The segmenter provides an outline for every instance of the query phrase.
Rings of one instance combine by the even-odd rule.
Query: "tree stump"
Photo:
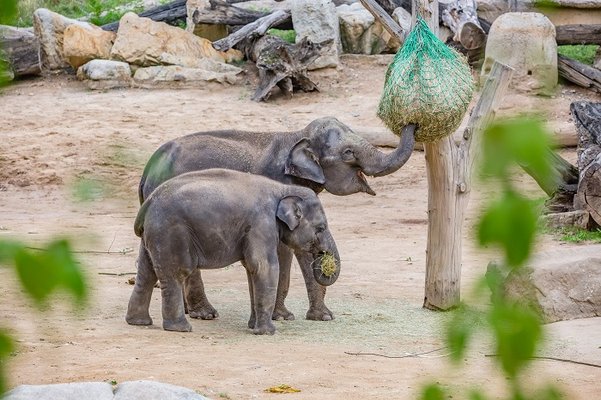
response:
[[[579,136],[578,155],[578,166],[580,170],[580,177],[578,187],[574,204],[576,209],[583,209],[589,212],[596,223],[601,225],[601,103],[583,102],[575,102],[570,105],[572,115],[573,115]]]
[[[259,85],[252,97],[253,101],[265,101],[270,97],[272,89],[278,86],[286,96],[290,97],[295,89],[307,92],[318,90],[317,86],[307,75],[307,66],[319,56],[319,51],[324,43],[316,44],[305,38],[297,44],[290,44],[278,37],[267,35],[253,42],[246,52],[248,58],[255,62],[259,72]]]

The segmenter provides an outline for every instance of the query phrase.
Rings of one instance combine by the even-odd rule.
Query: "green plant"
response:
[[[293,30],[283,30],[272,28],[267,31],[267,33],[271,35],[276,36],[289,43],[294,44],[296,39],[296,32]]]
[[[558,47],[558,53],[562,55],[573,59],[581,62],[585,64],[592,65],[594,62],[597,51],[599,49],[599,45],[563,45]]]
[[[29,249],[23,242],[12,240],[0,240],[0,267],[13,266],[19,281],[27,296],[34,300],[36,307],[43,310],[47,307],[50,296],[59,289],[65,290],[73,295],[76,303],[80,306],[84,304],[87,298],[87,288],[83,274],[78,263],[72,255],[69,242],[63,239],[51,241],[42,251]],[[13,341],[5,330],[0,328],[0,395],[6,390],[4,366],[6,359],[14,349]]]
[[[539,315],[523,301],[506,297],[503,291],[504,276],[509,272],[523,267],[531,253],[537,229],[539,204],[521,195],[512,182],[511,176],[515,165],[527,164],[541,176],[549,176],[553,173],[547,150],[550,143],[549,137],[539,122],[522,118],[518,118],[497,123],[489,127],[483,134],[482,161],[482,179],[496,182],[500,195],[486,206],[477,224],[478,245],[497,247],[505,257],[499,268],[479,280],[474,295],[480,303],[490,298],[490,305],[481,311],[464,303],[454,314],[447,328],[445,341],[452,352],[451,361],[457,365],[463,360],[470,342],[477,333],[483,331],[492,337],[498,366],[507,379],[509,400],[552,400],[561,398],[560,392],[552,386],[546,386],[536,390],[525,386],[521,377],[545,336]],[[439,384],[432,384],[423,388],[421,398],[425,400],[439,400],[448,398],[447,390]],[[472,389],[467,398],[474,400],[483,400],[489,397],[480,389]]]
[[[556,237],[560,240],[565,242],[576,243],[592,242],[593,243],[601,243],[601,229],[597,229],[590,231],[574,227],[563,227],[561,228],[543,228],[542,232],[552,235]]]

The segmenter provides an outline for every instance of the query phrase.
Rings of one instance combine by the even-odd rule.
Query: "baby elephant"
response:
[[[241,261],[247,273],[251,302],[251,314],[248,324],[255,334],[273,334],[275,330],[272,320],[279,274],[278,245],[280,241],[295,250],[311,253],[314,259],[313,274],[318,283],[325,286],[334,283],[340,273],[340,265],[338,251],[327,225],[326,217],[317,196],[312,190],[299,186],[282,184],[264,177],[225,169],[212,169],[182,174],[159,185],[142,205],[135,221],[135,232],[141,239],[136,280],[127,310],[126,321],[133,325],[150,325],[149,305],[153,288],[158,279],[161,283],[163,329],[175,331],[191,331],[191,326],[185,316],[182,289],[184,281],[196,269],[212,269],[225,267],[237,261]]]

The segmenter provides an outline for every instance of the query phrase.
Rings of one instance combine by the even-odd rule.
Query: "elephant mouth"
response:
[[[361,185],[362,189],[362,191],[370,195],[375,196],[376,194],[373,190],[369,185],[365,175],[360,168],[357,171],[357,176]]]

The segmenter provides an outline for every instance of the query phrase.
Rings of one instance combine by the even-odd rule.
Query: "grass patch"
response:
[[[573,243],[601,243],[601,229],[597,229],[592,231],[585,230],[573,227],[565,227],[563,228],[543,228],[543,233],[551,234],[559,240],[564,242]]]
[[[132,12],[139,13],[143,11],[143,0],[40,0],[20,0],[18,3],[18,12],[16,25],[22,27],[32,26],[33,22],[33,12],[39,8],[45,8],[69,18],[86,20],[98,26],[117,21],[127,12]],[[160,0],[159,3],[164,4],[170,0]]]
[[[267,33],[271,35],[276,36],[289,43],[294,44],[296,39],[296,32],[293,30],[283,30],[272,28],[267,31]]]
[[[596,53],[600,45],[563,45],[558,47],[558,53],[562,55],[573,59],[581,62],[588,65],[592,65],[595,59]]]

